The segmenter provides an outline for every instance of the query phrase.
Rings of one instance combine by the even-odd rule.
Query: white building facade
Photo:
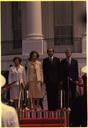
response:
[[[40,1],[36,2],[2,2],[1,5],[1,15],[2,13],[1,22],[1,38],[2,58],[2,71],[6,71],[9,69],[9,65],[12,64],[13,57],[16,56],[20,56],[23,60],[23,64],[25,65],[29,56],[29,53],[33,50],[34,50],[38,51],[40,55],[40,59],[42,59],[47,56],[47,48],[51,47],[55,49],[55,56],[59,57],[61,59],[66,56],[65,55],[64,53],[66,49],[70,48],[73,52],[72,56],[78,60],[79,64],[79,74],[81,68],[86,65],[86,2],[84,1],[78,1],[70,2],[72,1],[67,2],[63,1],[53,2],[43,2]]]

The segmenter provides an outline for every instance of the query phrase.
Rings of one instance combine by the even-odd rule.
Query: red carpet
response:
[[[43,111],[45,110],[39,111],[31,111],[27,110],[23,111],[21,109],[18,113],[19,117],[19,122],[21,127],[33,127],[31,126],[36,127],[40,126],[49,127],[47,126],[52,127],[64,127],[69,126],[69,111],[65,109],[66,110],[51,111]]]

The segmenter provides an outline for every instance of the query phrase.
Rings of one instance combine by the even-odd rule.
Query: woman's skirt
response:
[[[29,85],[29,98],[43,98],[43,95],[42,86],[41,82],[30,82]]]

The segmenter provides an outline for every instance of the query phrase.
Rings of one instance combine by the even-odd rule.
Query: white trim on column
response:
[[[27,34],[25,37],[25,38],[36,39],[44,39],[43,35],[42,34],[38,34],[34,33],[36,34],[32,33],[31,34]]]

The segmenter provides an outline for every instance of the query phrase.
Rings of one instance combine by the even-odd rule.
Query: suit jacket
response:
[[[61,62],[61,80],[65,82],[66,81],[67,81],[68,76],[74,81],[78,80],[78,64],[77,60],[76,60],[72,58],[71,59],[71,64],[68,64],[66,57],[65,59],[62,59]]]
[[[1,102],[1,107],[2,117],[1,115],[2,127],[8,128],[6,127],[19,127],[18,117],[16,111],[13,107],[6,105],[2,103]]]
[[[49,57],[48,57],[44,59],[43,62],[43,68],[44,78],[44,82],[47,83],[53,83],[51,84],[58,83],[59,85],[60,75],[60,62],[59,58],[55,57],[53,57],[53,61],[51,64]]]
[[[24,86],[26,83],[26,74],[24,66],[20,65],[18,69],[18,71],[15,66],[12,66],[9,71],[9,83],[11,83],[15,81],[17,82],[14,84],[19,85],[19,82],[23,82]]]

